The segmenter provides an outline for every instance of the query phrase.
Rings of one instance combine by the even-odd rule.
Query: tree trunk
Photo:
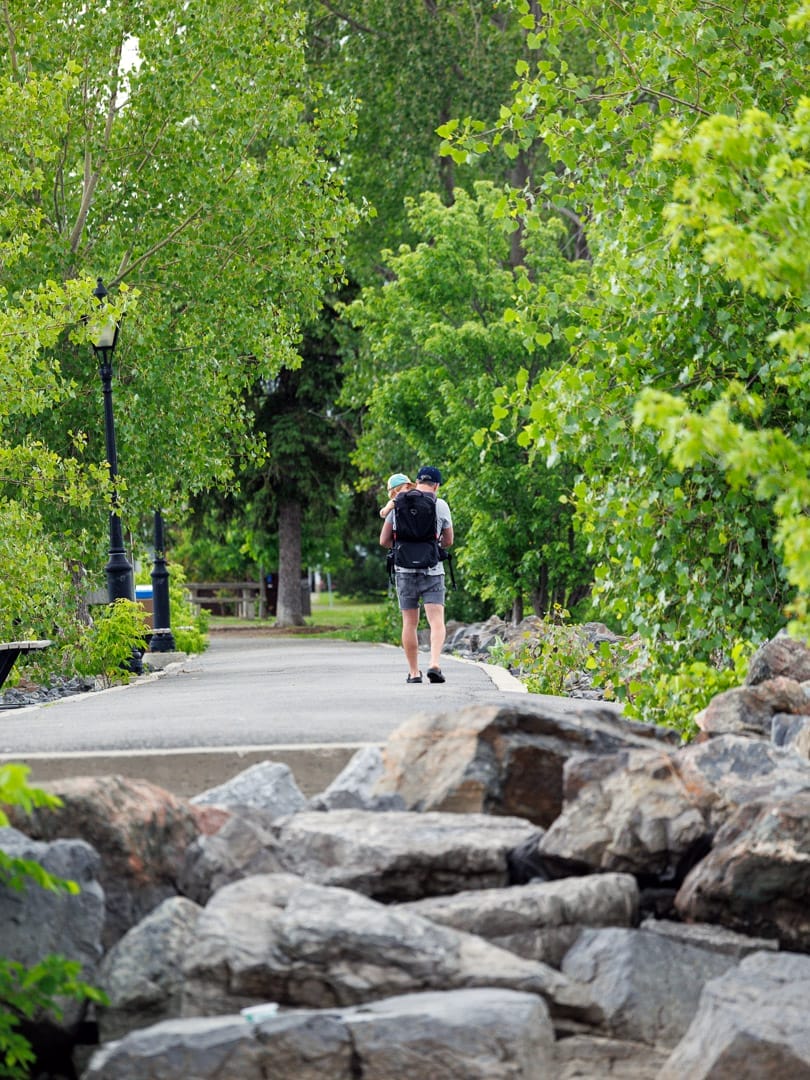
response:
[[[519,625],[524,616],[524,606],[522,594],[517,594],[513,600],[511,616],[511,623],[515,626]]]
[[[301,504],[297,501],[282,501],[279,505],[279,556],[276,625],[280,627],[304,625],[301,579],[302,575],[301,556]]]

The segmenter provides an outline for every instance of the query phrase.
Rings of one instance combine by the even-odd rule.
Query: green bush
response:
[[[627,688],[628,694],[623,713],[629,718],[662,725],[679,731],[686,740],[693,738],[699,731],[694,717],[719,693],[741,685],[744,681],[755,646],[751,643],[738,640],[733,643],[729,655],[718,658],[717,662],[691,661],[674,666],[666,654],[651,658],[650,668],[644,673],[644,678],[631,681]]]
[[[18,1029],[22,1019],[34,1019],[49,1013],[57,1019],[62,1016],[58,998],[71,998],[107,1004],[107,999],[103,992],[79,980],[81,964],[58,955],[49,955],[28,969],[19,962],[0,957],[0,1076],[14,1080],[27,1080],[35,1063],[35,1056],[29,1042]],[[28,812],[34,807],[55,808],[62,804],[58,798],[27,784],[28,767],[17,764],[0,765],[0,806],[20,806]],[[41,888],[79,893],[77,883],[55,877],[34,861],[12,858],[0,850],[0,887],[22,889],[28,881]],[[0,808],[0,827],[8,826],[10,820]]]
[[[630,675],[638,661],[639,647],[635,641],[614,643],[602,642],[595,645],[583,633],[580,627],[568,623],[569,612],[557,604],[551,612],[544,617],[538,629],[527,633],[519,645],[500,644],[490,651],[490,658],[495,663],[508,668],[524,682],[530,692],[564,696],[571,679],[584,672],[588,675],[592,686],[602,691],[606,700],[623,699]]]
[[[135,651],[141,651],[150,634],[146,613],[139,603],[125,599],[118,599],[113,603],[97,608],[91,625],[78,628],[72,651],[73,668],[80,674],[87,676],[99,676],[109,684],[120,680],[126,676],[127,668]]]
[[[169,571],[169,594],[172,631],[177,650],[185,653],[196,654],[203,652],[208,646],[208,632],[210,621],[210,613],[203,609],[196,610],[190,599],[190,595],[185,586],[186,578],[185,570],[180,564],[170,563],[168,567]]]

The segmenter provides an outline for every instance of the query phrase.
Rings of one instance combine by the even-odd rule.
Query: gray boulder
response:
[[[556,1045],[556,1066],[552,1080],[653,1080],[668,1057],[668,1051],[644,1043],[616,1039],[603,1036],[578,1033],[559,1040]]]
[[[656,747],[673,749],[681,742],[678,734],[659,727],[625,720],[610,703],[585,703],[536,695],[514,696],[507,706],[472,706],[453,713],[415,716],[391,733],[384,750],[385,772],[375,787],[376,794],[400,794],[410,810],[493,814],[522,817],[542,827],[550,825],[561,811],[563,796],[563,766],[576,753],[608,754],[627,747]]]
[[[783,947],[806,951],[810,949],[810,795],[809,791],[758,800],[742,806],[717,833],[711,851],[686,877],[675,899],[677,911],[688,921],[716,922],[738,931],[778,939]]]
[[[751,660],[745,682],[745,686],[754,686],[777,677],[784,676],[801,683],[810,680],[810,649],[801,641],[791,638],[785,633],[780,633],[762,646]]]
[[[678,877],[684,864],[690,861],[695,851],[708,846],[708,826],[706,817],[690,792],[680,781],[671,754],[650,748],[621,752],[605,758],[577,759],[570,764],[576,779],[566,782],[566,793],[574,793],[561,814],[537,844],[537,855],[551,867],[630,873],[667,881]]]
[[[109,948],[132,926],[169,896],[177,894],[177,882],[188,846],[203,830],[205,811],[149,782],[114,775],[68,778],[44,784],[44,788],[61,799],[62,805],[55,809],[36,809],[29,815],[21,807],[12,808],[13,824],[35,838],[46,841],[80,836],[90,842],[101,858],[98,875],[107,902],[102,944]]]
[[[789,749],[806,759],[810,759],[810,717],[778,713],[773,716],[770,736],[772,741],[775,745]]]
[[[698,727],[708,735],[736,734],[751,737],[769,738],[773,717],[779,713],[798,715],[810,715],[810,702],[798,681],[784,676],[778,676],[755,685],[730,689],[717,695],[695,718]]]
[[[193,805],[217,805],[231,808],[248,807],[264,811],[274,816],[281,816],[297,812],[307,807],[307,800],[296,784],[293,774],[287,765],[279,762],[263,761],[252,766],[220,785],[199,794],[190,800]]]
[[[274,817],[264,812],[241,808],[213,835],[201,835],[187,848],[178,883],[182,895],[204,905],[213,893],[226,884],[252,874],[277,872],[282,868],[276,853],[276,844],[270,829]]]
[[[31,966],[50,953],[59,953],[82,964],[84,979],[92,978],[103,953],[101,939],[105,914],[104,892],[97,879],[100,863],[99,855],[91,845],[80,839],[60,839],[48,843],[35,841],[13,827],[0,828],[0,850],[12,858],[36,862],[50,874],[76,883],[80,890],[76,895],[62,890],[45,889],[24,877],[21,890],[0,882],[0,924],[3,928],[2,947],[4,956]]]
[[[440,926],[405,910],[385,906],[355,892],[305,883],[291,875],[257,875],[224,887],[212,897],[197,924],[195,943],[176,961],[182,964],[184,979],[182,1015],[218,1015],[233,1012],[261,1000],[276,1001],[284,1005],[322,1008],[363,1003],[401,993],[493,986],[543,995],[555,1014],[570,1013],[583,1018],[599,1019],[587,993],[548,966],[518,957],[477,937]]]
[[[174,897],[166,900],[119,940],[105,957],[100,969],[98,985],[108,996],[110,1005],[97,1009],[100,1037],[105,1042],[119,1038],[134,1028],[153,1024],[163,1019],[179,1015],[183,981],[179,960],[189,949],[194,939],[202,908],[186,898]]]
[[[545,1006],[538,996],[499,989],[485,988],[441,993],[424,993],[389,998],[361,1007],[319,1011],[293,1010],[253,1024],[238,1016],[168,1021],[132,1034],[97,1051],[82,1080],[174,1080],[191,1077],[202,1080],[311,1080],[356,1080],[360,1075],[370,1080],[411,1080],[415,1074],[439,1080],[543,1080],[553,1069],[553,1032]]]
[[[584,755],[570,759],[565,772],[565,806],[563,812],[537,843],[534,860],[552,871],[621,871],[677,885],[709,848],[714,832],[743,805],[780,793],[810,792],[810,762],[773,744],[730,734],[681,748],[671,755],[650,749],[626,751],[598,757]],[[689,916],[707,922],[702,916]]]
[[[78,839],[60,839],[48,843],[35,841],[13,828],[0,828],[0,850],[12,858],[36,862],[52,875],[75,882],[80,888],[78,894],[43,888],[29,879],[23,879],[24,888],[17,890],[4,881],[0,883],[0,918],[3,957],[31,967],[50,954],[59,954],[82,965],[80,978],[92,984],[103,953],[102,938],[105,916],[105,896],[98,879],[100,860],[98,854],[90,844]],[[57,1025],[68,1031],[85,1012],[85,1003],[66,998],[61,1004],[64,1013]]]
[[[793,1080],[806,1080],[810,1075],[810,1026],[808,1022],[808,1001],[810,997],[810,956],[795,954],[762,952],[746,957],[739,966],[708,982],[703,989],[694,1019],[659,1074],[659,1080],[705,1080],[759,1080],[766,1077],[784,1077]]]
[[[390,812],[383,814],[360,810],[336,810],[329,813],[305,812],[283,819],[272,826],[276,854],[282,869],[318,883],[350,888],[383,901],[405,901],[472,888],[500,887],[509,884],[508,852],[529,838],[539,836],[541,831],[525,820],[476,814]]]
[[[563,960],[562,971],[573,980],[586,984],[605,1014],[604,1026],[608,1033],[623,1039],[654,1045],[674,1046],[684,1034],[695,1015],[701,990],[707,981],[723,973],[736,963],[734,958],[691,945],[682,944],[658,934],[640,930],[610,928],[598,930],[585,930]]]
[[[399,794],[375,795],[374,788],[384,772],[383,756],[380,748],[368,746],[357,751],[346,766],[324,791],[310,800],[309,807],[314,810],[354,809],[377,810],[407,810],[404,799]]]
[[[754,952],[765,950],[777,951],[779,941],[758,937],[751,937],[716,925],[705,923],[685,923],[664,919],[648,918],[642,921],[640,928],[650,932],[661,934],[672,940],[720,953],[731,957],[738,961]]]
[[[440,924],[475,934],[518,955],[559,967],[565,954],[586,927],[634,926],[638,919],[639,893],[635,878],[630,875],[608,873],[505,888],[461,892],[447,897],[434,897],[402,905],[406,909]]]

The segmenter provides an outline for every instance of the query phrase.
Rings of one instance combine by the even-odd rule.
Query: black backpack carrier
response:
[[[436,566],[441,559],[437,530],[436,498],[431,493],[414,490],[398,493],[394,507],[394,562],[396,566],[407,569],[427,569]]]

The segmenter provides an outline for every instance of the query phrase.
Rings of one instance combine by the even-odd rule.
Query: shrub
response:
[[[141,605],[127,599],[118,599],[113,603],[97,608],[91,625],[79,627],[73,647],[73,666],[80,675],[99,676],[109,684],[125,677],[128,665],[136,651],[142,651],[149,632],[146,613]]]

